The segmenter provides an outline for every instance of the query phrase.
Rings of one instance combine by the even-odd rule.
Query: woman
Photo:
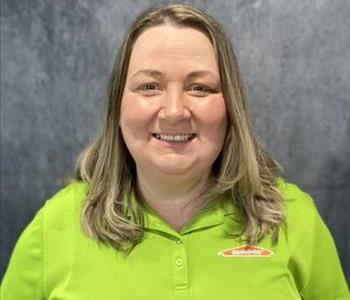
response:
[[[218,23],[202,11],[186,5],[172,5],[161,9],[151,9],[140,15],[131,27],[118,55],[111,77],[105,123],[101,135],[79,156],[75,179],[47,202],[21,236],[13,253],[2,287],[2,299],[205,299],[294,299],[319,300],[349,299],[349,294],[333,240],[309,195],[278,177],[279,166],[257,143],[250,125],[235,54]]]

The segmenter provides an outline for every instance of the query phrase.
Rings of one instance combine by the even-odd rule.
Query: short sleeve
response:
[[[317,300],[321,299],[326,300],[350,300],[350,296],[348,287],[340,262],[334,240],[328,228],[321,217],[315,205],[314,208],[314,224],[312,242],[312,246],[309,264],[307,272],[308,277],[305,285],[301,293],[304,300]],[[305,194],[309,199],[313,203],[312,198],[307,194]]]
[[[22,299],[41,300],[45,299],[43,292],[43,258],[42,235],[42,216],[43,212],[41,209],[36,215],[32,221],[23,232],[17,242],[13,252],[6,272],[4,276],[1,288],[1,300],[15,300]]]

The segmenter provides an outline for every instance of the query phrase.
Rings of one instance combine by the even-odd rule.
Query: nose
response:
[[[166,120],[171,123],[175,123],[182,120],[190,118],[190,113],[188,108],[186,104],[186,100],[182,88],[173,87],[171,90],[170,87],[165,94],[162,103],[162,107],[160,113],[160,118]]]

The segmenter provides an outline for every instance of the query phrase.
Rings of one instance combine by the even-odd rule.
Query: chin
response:
[[[177,162],[174,160],[173,162],[169,161],[165,163],[157,164],[155,166],[159,172],[169,175],[183,175],[189,173],[192,169],[192,172],[195,168],[194,169],[195,164],[190,164],[188,163],[186,164],[182,162]]]
[[[192,169],[190,168],[180,168],[177,166],[173,167],[169,166],[166,167],[164,166],[160,167],[158,167],[158,171],[165,174],[166,175],[183,175],[187,173]]]

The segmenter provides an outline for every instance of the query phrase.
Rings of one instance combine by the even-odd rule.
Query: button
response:
[[[176,243],[178,244],[182,244],[182,240],[181,239],[177,239]]]
[[[183,260],[181,258],[177,258],[175,263],[176,263],[177,266],[181,266],[183,264]]]

